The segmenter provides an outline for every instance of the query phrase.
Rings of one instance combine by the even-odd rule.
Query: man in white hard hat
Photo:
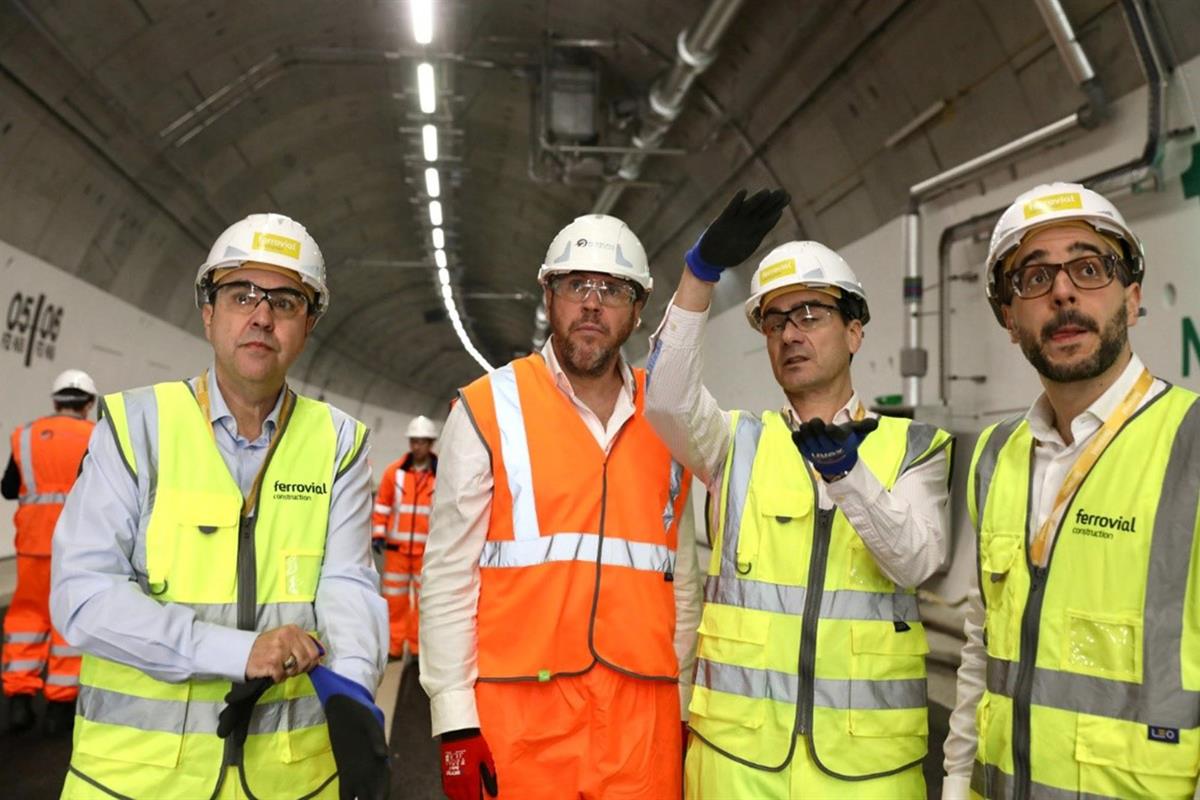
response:
[[[652,283],[643,246],[625,223],[609,215],[580,216],[554,238],[539,273],[552,334],[541,352],[514,361],[462,389],[443,430],[440,468],[423,574],[420,664],[422,684],[430,696],[433,734],[441,737],[443,788],[449,798],[476,800],[482,793],[517,798],[608,797],[678,798],[681,778],[681,699],[688,694],[700,595],[686,491],[691,480],[643,419],[644,374],[625,363],[619,350],[637,324]]]
[[[1127,329],[1138,321],[1145,259],[1141,242],[1109,199],[1079,184],[1051,183],[1025,192],[1002,214],[994,230],[985,268],[986,294],[997,319],[1037,372],[1044,390],[1028,411],[983,430],[972,460],[967,502],[978,536],[978,584],[970,595],[957,701],[946,743],[944,797],[1194,797],[1200,768],[1200,449],[1200,405],[1195,394],[1155,378],[1131,348]]]
[[[11,436],[11,455],[0,486],[0,496],[18,503],[14,517],[17,582],[4,622],[1,676],[8,703],[9,731],[27,730],[34,722],[33,696],[41,690],[48,701],[45,732],[56,735],[71,729],[78,688],[80,662],[78,654],[50,622],[51,540],[65,500],[75,481],[94,425],[89,418],[98,393],[91,377],[81,370],[69,369],[58,375],[51,386],[54,414],[15,428]]]
[[[436,424],[426,416],[418,416],[409,423],[406,434],[409,439],[410,451],[387,467],[382,474],[373,512],[373,543],[377,551],[384,551],[384,571],[382,577],[382,593],[388,605],[390,624],[389,656],[400,658],[406,648],[411,656],[418,653],[420,573],[427,539],[437,471],[437,455],[431,451],[438,434]]]
[[[254,214],[234,224],[218,238],[196,276],[196,296],[214,362],[197,377],[108,395],[75,491],[69,497],[55,537],[52,606],[55,623],[84,654],[74,746],[63,797],[121,796],[134,797],[386,797],[388,774],[381,714],[371,700],[386,660],[386,613],[370,551],[370,485],[365,426],[334,407],[297,394],[287,384],[287,374],[329,301],[323,256],[304,226],[280,214]]]
[[[924,656],[928,649],[913,589],[941,564],[946,551],[950,434],[935,427],[869,413],[853,389],[849,367],[870,317],[864,289],[843,258],[814,241],[789,241],[768,253],[754,274],[745,310],[750,325],[763,335],[772,371],[787,400],[779,412],[723,411],[701,381],[704,326],[716,283],[725,271],[751,256],[787,206],[787,193],[763,191],[748,199],[740,191],[689,252],[677,292],[651,344],[646,416],[677,456],[706,483],[713,497],[714,542],[701,623],[685,776],[687,797],[923,798],[927,721]]]

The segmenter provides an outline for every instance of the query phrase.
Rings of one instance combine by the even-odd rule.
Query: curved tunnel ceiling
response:
[[[200,331],[189,284],[210,243],[224,226],[252,211],[279,210],[307,224],[329,264],[332,304],[296,372],[310,382],[381,405],[438,413],[452,391],[479,373],[444,316],[429,240],[414,72],[419,57],[436,64],[443,196],[453,284],[467,329],[486,358],[497,364],[529,349],[540,294],[534,278],[546,245],[560,226],[591,209],[620,156],[596,157],[574,164],[564,182],[531,162],[530,134],[546,41],[583,43],[600,68],[602,144],[627,146],[648,90],[674,57],[676,36],[697,19],[709,1],[436,0],[435,42],[426,49],[412,43],[407,2],[178,0],[0,1],[0,237],[189,331]],[[807,236],[838,247],[871,231],[904,210],[909,185],[1071,112],[1082,103],[1031,0],[756,0],[741,4],[712,66],[700,77],[665,145],[686,150],[684,157],[654,157],[614,208],[646,243],[657,287],[645,316],[657,320],[677,278],[682,254],[732,191],[744,185],[782,184],[794,197],[778,237]],[[1063,5],[1110,98],[1144,83],[1125,30],[1120,3],[1109,0],[1066,0]],[[1200,53],[1200,19],[1193,0],[1156,0],[1148,4],[1164,46],[1178,62]],[[888,138],[939,101],[945,108],[893,147]]]

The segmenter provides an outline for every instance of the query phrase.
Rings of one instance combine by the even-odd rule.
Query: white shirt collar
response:
[[[1071,422],[1072,439],[1077,443],[1092,433],[1116,410],[1145,368],[1140,358],[1134,353],[1126,368],[1108,389]],[[1026,413],[1025,418],[1029,424],[1031,433],[1039,442],[1066,446],[1055,425],[1054,412],[1044,391]]]
[[[574,399],[575,393],[568,377],[559,364],[552,343],[552,336],[547,339],[542,349],[541,354],[557,387],[569,397]],[[618,352],[618,360],[619,370],[622,380],[622,392],[632,399],[634,395],[635,382],[632,370],[622,356]]]
[[[220,390],[215,373],[215,366],[211,366],[207,372],[210,418],[213,425],[220,423],[225,430],[232,436],[243,439],[237,431],[237,424]],[[283,399],[287,389],[286,383],[279,395],[275,404],[264,423],[260,437],[269,440],[278,424]]]
[[[856,391],[852,391],[850,398],[834,415],[832,419],[832,424],[837,425],[854,421],[860,409],[864,415],[868,415],[868,411],[861,403]],[[797,419],[793,407],[789,404],[782,408],[781,412],[786,420],[790,420],[794,426],[804,421]]]

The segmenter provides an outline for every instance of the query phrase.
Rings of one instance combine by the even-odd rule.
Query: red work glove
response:
[[[449,800],[481,800],[485,789],[488,797],[499,797],[495,763],[489,749],[479,729],[473,728],[450,732],[441,735],[441,764],[443,792]]]

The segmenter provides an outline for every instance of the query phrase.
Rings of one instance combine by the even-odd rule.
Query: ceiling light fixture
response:
[[[420,108],[423,113],[430,114],[434,112],[436,107],[436,97],[434,79],[434,71],[432,65],[428,63],[420,63],[417,68],[418,91]]]
[[[438,156],[438,141],[437,128],[433,125],[427,124],[422,127],[422,135],[424,155],[426,161],[432,162],[437,160]]]
[[[440,269],[447,269],[447,258],[444,250],[439,249],[435,251],[434,257],[436,266]]]
[[[433,226],[439,226],[443,224],[443,214],[441,202],[436,200],[429,203],[429,215],[430,221]]]
[[[438,227],[433,229],[432,234],[432,241],[435,249],[445,249],[445,236],[442,228]]]
[[[440,195],[440,177],[437,169],[430,167],[425,170],[425,181],[427,193],[430,197],[435,198]]]
[[[428,44],[432,41],[433,31],[433,17],[432,0],[411,0],[412,26],[415,41],[420,44]]]

